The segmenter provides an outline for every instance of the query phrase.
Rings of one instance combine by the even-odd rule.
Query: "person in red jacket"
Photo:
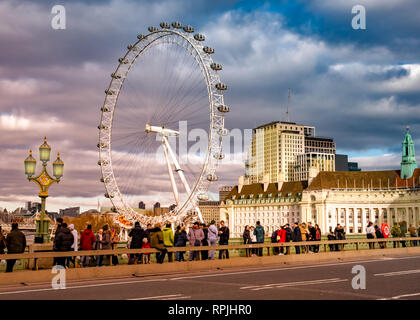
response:
[[[81,250],[94,250],[93,245],[96,241],[96,238],[94,234],[91,229],[92,229],[92,225],[88,225],[86,230],[81,234],[80,241],[80,246]],[[82,263],[83,267],[88,267],[90,258],[89,256],[82,256]]]
[[[278,235],[279,243],[285,243],[286,241],[286,233],[285,226],[282,226],[278,231]],[[283,255],[283,251],[284,247],[282,246],[280,246],[280,251],[279,255]]]

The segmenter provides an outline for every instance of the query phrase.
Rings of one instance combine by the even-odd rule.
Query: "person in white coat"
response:
[[[70,224],[69,227],[70,231],[73,235],[73,243],[71,247],[71,251],[78,251],[78,234],[77,230],[74,229],[74,224]],[[74,256],[72,257],[68,257],[66,262],[66,266],[69,267],[70,263],[70,260],[73,264],[75,268],[76,266],[76,257]]]

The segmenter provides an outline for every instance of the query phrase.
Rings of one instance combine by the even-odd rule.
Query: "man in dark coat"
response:
[[[59,217],[56,219],[57,227],[55,233],[53,244],[53,251],[58,251],[57,248],[56,242],[57,236],[58,235],[60,230],[62,226],[63,220],[61,217]],[[56,265],[57,263],[57,259],[59,258],[54,257],[53,260],[53,265]]]
[[[224,221],[221,221],[220,223],[220,227],[218,232],[219,234],[219,245],[228,245],[229,237],[229,228],[226,226],[225,225]],[[225,254],[226,259],[229,259],[229,252],[226,248],[226,250],[219,250],[219,259],[222,259],[222,255],[223,257]]]
[[[143,240],[144,236],[145,238],[144,231],[141,227],[139,222],[137,221],[135,224],[134,228],[130,231],[129,236],[130,237],[131,237],[130,249],[140,249],[142,246]],[[130,263],[134,263],[136,264],[140,261],[141,264],[142,260],[142,255],[140,254],[134,254],[132,255],[133,259],[131,259]]]
[[[311,222],[308,222],[309,238],[308,240],[311,241],[316,241],[316,229],[312,224]],[[316,250],[317,246],[315,245],[309,247],[311,252],[316,252]]]
[[[301,232],[299,226],[300,225],[296,222],[294,223],[293,236],[293,242],[301,242],[302,240]],[[295,246],[295,248],[296,254],[300,254],[300,246]]]
[[[6,241],[7,249],[7,253],[9,254],[24,253],[24,252],[26,248],[26,238],[24,234],[18,229],[18,224],[13,222],[11,231],[7,236]],[[6,272],[12,272],[16,261],[16,259],[10,259],[12,260],[7,260]]]
[[[62,223],[55,240],[56,246],[56,250],[61,252],[66,251],[71,251],[71,248],[73,244],[74,238],[74,237],[69,228],[67,228],[67,224],[66,223]],[[62,265],[64,268],[65,266],[66,257],[57,257],[56,262],[57,260],[57,265]]]
[[[264,228],[261,226],[260,221],[257,221],[256,223],[256,227],[254,230],[254,234],[256,237],[258,245],[259,244],[264,243],[264,239],[265,233]],[[258,257],[259,256],[263,256],[263,248],[261,247],[259,248],[257,248]]]

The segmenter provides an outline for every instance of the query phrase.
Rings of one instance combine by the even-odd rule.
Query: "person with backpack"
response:
[[[210,226],[208,228],[208,238],[209,246],[216,246],[217,244],[218,232],[217,228],[215,224],[215,220],[213,220],[210,222]],[[209,256],[210,261],[215,259],[214,250],[210,250],[209,254],[210,258]]]
[[[281,229],[277,229],[273,231],[271,237],[271,243],[278,243],[279,241],[278,235],[280,230]],[[273,247],[273,255],[278,255],[279,253],[279,247],[275,246],[277,247]]]
[[[263,227],[261,226],[260,221],[257,221],[256,223],[256,227],[254,231],[256,238],[258,244],[263,244],[264,242],[264,238],[265,232]],[[258,256],[263,256],[263,248],[261,247],[259,248],[257,248]]]
[[[80,242],[80,246],[81,250],[93,250],[96,240],[96,238],[94,234],[91,229],[93,227],[89,224],[86,229],[81,233]],[[90,256],[82,256],[82,266],[84,267],[88,267],[89,265]]]

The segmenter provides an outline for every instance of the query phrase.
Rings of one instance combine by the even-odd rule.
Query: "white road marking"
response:
[[[60,290],[72,289],[87,288],[91,287],[110,286],[115,285],[130,284],[144,282],[166,281],[168,279],[152,279],[148,280],[131,281],[119,282],[108,283],[94,284],[89,285],[73,286],[67,286],[66,289],[62,289]],[[46,288],[42,289],[33,289],[16,291],[4,292],[0,292],[0,295],[16,294],[32,292],[53,291],[57,291],[57,289],[49,288]]]
[[[394,300],[407,297],[418,296],[420,295],[420,293],[415,293],[411,294],[407,294],[396,296],[389,298],[382,298],[377,300],[389,300],[393,299]]]
[[[177,299],[174,297],[179,297],[183,295],[181,294],[174,294],[172,295],[165,295],[159,296],[145,297],[137,298],[127,299],[130,300],[146,300],[157,299],[168,298],[168,299],[172,298]]]
[[[288,270],[292,270],[310,268],[316,268],[330,266],[353,264],[367,263],[374,262],[382,262],[391,261],[387,259],[385,260],[381,258],[381,259],[358,261],[344,262],[329,264],[312,265],[306,266],[300,266],[283,268],[267,269],[262,269],[246,271],[235,272],[223,273],[212,274],[192,276],[188,276],[173,278],[168,279],[171,280],[175,280],[192,279],[197,278],[214,277],[231,275],[246,274],[253,273],[270,272]],[[410,257],[392,258],[392,260],[410,259],[415,258],[420,259],[420,255],[415,257]]]
[[[318,284],[329,283],[334,283],[339,282],[348,281],[348,279],[332,278],[330,279],[325,279],[313,280],[294,282],[282,283],[259,285],[245,287],[241,287],[240,289],[245,290],[249,289],[255,291],[267,289],[278,288],[306,285]]]
[[[415,270],[410,270],[400,271],[385,273],[374,274],[374,276],[383,276],[387,277],[394,276],[402,275],[413,274],[420,273],[420,269],[413,269]]]

